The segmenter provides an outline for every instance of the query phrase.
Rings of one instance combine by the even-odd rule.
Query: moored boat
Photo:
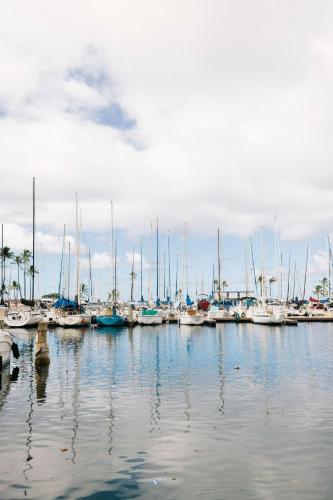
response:
[[[182,325],[200,325],[204,324],[204,322],[205,318],[203,314],[198,311],[194,309],[188,309],[187,311],[183,312],[180,313],[179,318],[179,324]]]
[[[113,309],[109,308],[106,310],[106,314],[102,315],[96,315],[96,322],[99,327],[115,327],[122,326],[126,325],[127,321],[126,317],[122,316],[118,314],[117,313],[116,307],[114,305]]]
[[[66,327],[84,327],[89,326],[91,321],[91,317],[88,315],[84,313],[80,313],[76,314],[67,314],[58,318],[58,322],[59,326]]]
[[[259,324],[282,325],[285,319],[285,316],[282,308],[278,307],[276,308],[272,308],[261,306],[254,311],[252,315],[252,323]]]
[[[157,325],[162,324],[163,318],[162,314],[161,313],[158,309],[141,309],[137,317],[137,322],[141,325]]]
[[[4,316],[4,322],[6,326],[13,328],[17,328],[24,327],[24,328],[36,326],[40,322],[43,320],[43,315],[38,311],[36,311],[25,309],[14,311],[8,311]]]
[[[9,332],[5,330],[0,330],[0,356],[1,360],[0,364],[0,368],[10,363],[10,356],[12,348],[12,344],[13,344],[11,336]]]

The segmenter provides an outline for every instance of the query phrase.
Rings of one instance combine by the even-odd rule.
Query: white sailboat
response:
[[[257,307],[253,309],[252,317],[252,321],[254,324],[275,325],[282,325],[285,319],[284,310],[282,306],[268,305],[266,302],[266,293],[264,272],[263,247],[263,228],[261,228],[261,296]]]
[[[179,324],[182,325],[201,325],[203,324],[205,319],[203,314],[200,312],[194,309],[189,308],[185,311],[180,313],[179,318]]]
[[[282,307],[278,306],[274,306],[270,307],[266,305],[262,304],[252,313],[252,323],[259,324],[282,325],[284,321],[284,312]]]
[[[137,320],[138,324],[143,325],[158,325],[162,324],[163,320],[163,316],[160,310],[159,309],[151,308],[142,308],[139,312],[137,316]]]
[[[88,314],[78,312],[80,313],[67,313],[61,316],[59,316],[58,321],[59,326],[66,327],[84,327],[89,325],[91,321],[91,316]],[[77,192],[76,195],[76,296],[78,308],[80,308],[81,297],[80,282],[80,235],[79,226],[78,209],[78,205]]]
[[[24,328],[37,326],[39,322],[43,320],[43,315],[38,311],[31,310],[27,309],[18,309],[20,310],[9,311],[5,314],[4,318],[4,322],[7,327],[14,328]]]

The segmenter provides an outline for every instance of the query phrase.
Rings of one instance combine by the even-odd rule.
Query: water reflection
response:
[[[224,367],[224,357],[223,342],[223,338],[221,330],[219,329],[217,333],[217,337],[218,345],[217,350],[218,370],[219,382],[220,380],[219,387],[219,396],[220,400],[219,411],[223,416],[224,413],[224,406],[225,402],[224,397],[224,386],[225,382]]]
[[[159,422],[161,417],[160,412],[161,399],[160,394],[160,340],[159,333],[155,333],[154,337],[152,333],[152,339],[155,345],[154,368],[153,375],[154,373],[154,381],[152,385],[150,407],[151,427],[150,432],[151,436],[155,430],[160,431]]]
[[[33,458],[32,454],[33,434],[33,425],[32,420],[34,409],[34,361],[33,357],[34,349],[34,338],[32,334],[30,337],[30,341],[27,348],[23,351],[27,359],[28,367],[28,407],[28,412],[27,417],[25,421],[27,425],[27,431],[25,443],[25,449],[26,457],[25,464],[23,470],[23,474],[26,479],[28,479],[28,473],[33,467],[32,462]]]
[[[218,325],[216,329],[173,325],[131,329],[94,330],[56,329],[48,333],[51,362],[49,370],[39,371],[34,367],[34,331],[17,332],[21,356],[17,363],[21,373],[12,391],[9,371],[3,379],[0,394],[0,498],[21,498],[25,488],[28,498],[90,498],[231,498],[238,500],[265,498],[284,498],[314,500],[330,497],[333,486],[330,471],[330,459],[333,442],[333,397],[331,389],[333,374],[333,325],[316,325],[274,329],[240,325]],[[22,479],[19,485],[17,478],[21,473]]]
[[[36,390],[37,402],[40,404],[44,404],[46,401],[47,393],[46,393],[48,374],[49,376],[49,365],[41,365],[35,368],[35,376]]]

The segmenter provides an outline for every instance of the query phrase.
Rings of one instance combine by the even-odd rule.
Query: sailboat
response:
[[[0,369],[1,371],[1,367],[6,365],[10,363],[10,356],[13,344],[11,336],[9,332],[1,329],[0,332]]]
[[[283,307],[279,305],[280,306],[268,305],[266,302],[266,296],[265,283],[263,259],[263,228],[261,228],[261,296],[257,306],[254,310],[252,314],[252,322],[256,324],[273,325],[282,325],[284,322],[284,314]]]
[[[78,214],[78,205],[77,192],[76,194],[76,297],[77,305],[79,312],[75,313],[66,313],[58,318],[58,322],[59,326],[66,327],[85,327],[89,325],[91,321],[91,317],[87,314],[80,312],[80,236]]]
[[[157,325],[162,324],[163,320],[163,316],[161,310],[156,307],[142,307],[139,311],[137,316],[137,320],[138,324],[143,325]],[[158,307],[160,303],[159,294],[159,241],[158,222],[157,218],[156,231],[156,256],[157,260],[156,261],[157,265],[156,274],[156,304]]]
[[[185,224],[184,241],[184,261],[185,267],[184,272],[185,270],[186,290],[187,291],[186,298],[186,306],[187,304],[186,310],[180,312],[179,317],[179,325],[202,325],[204,322],[204,316],[202,312],[193,307],[193,303],[189,296],[188,270],[188,257],[187,234],[187,224]]]
[[[203,314],[195,309],[193,308],[188,308],[187,310],[179,314],[179,324],[182,325],[201,325],[203,324],[205,319]]]
[[[117,313],[117,251],[117,238],[115,244],[115,249],[114,246],[114,236],[113,213],[113,204],[111,200],[111,236],[112,240],[111,261],[111,267],[113,271],[112,281],[113,291],[113,302],[112,307],[108,307],[104,313],[96,315],[96,322],[99,327],[117,327],[126,325],[127,321],[127,318]]]
[[[39,311],[34,309],[35,301],[34,293],[35,287],[35,176],[33,179],[33,237],[32,260],[32,275],[31,300],[26,302],[30,307],[24,307],[20,306],[19,308],[9,309],[5,315],[4,319],[4,323],[9,327],[17,328],[24,327],[32,327],[38,325],[39,322],[43,320],[43,315]],[[2,239],[3,241],[3,234]]]

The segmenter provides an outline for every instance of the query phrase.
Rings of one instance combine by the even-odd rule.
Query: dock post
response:
[[[36,342],[36,346],[35,363],[36,367],[44,365],[48,365],[50,362],[49,351],[47,343],[47,323],[41,321],[38,325],[37,335]]]

